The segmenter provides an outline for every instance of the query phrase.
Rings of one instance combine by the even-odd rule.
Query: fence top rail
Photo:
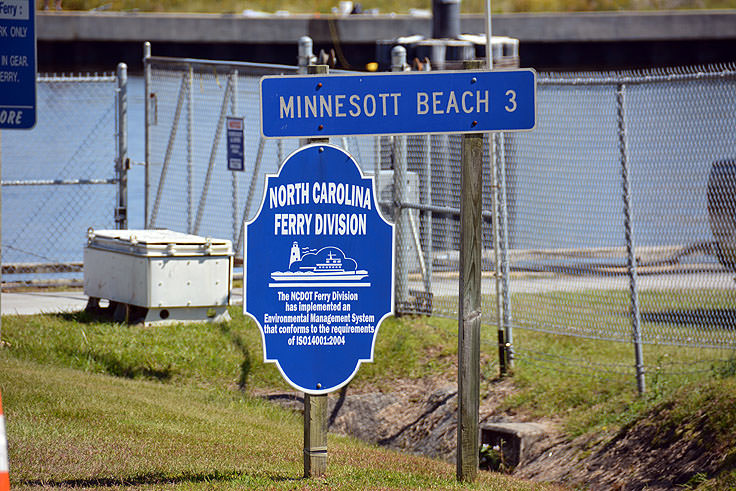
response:
[[[91,82],[117,82],[117,76],[112,73],[104,73],[100,74],[96,73],[90,74],[58,74],[55,73],[51,74],[37,74],[37,82],[63,82],[68,83]]]
[[[203,70],[210,70],[214,68],[235,69],[240,69],[249,74],[276,75],[287,73],[297,74],[298,66],[237,61],[224,61],[193,58],[185,58],[158,56],[152,56],[144,59],[144,63],[148,65],[169,65],[173,67],[191,67]],[[343,70],[331,69],[329,73],[354,73],[349,71]]]
[[[671,68],[634,71],[607,72],[557,73],[541,73],[537,79],[537,85],[563,85],[568,86],[581,85],[591,85],[648,84],[703,80],[736,79],[736,64],[715,65]]]
[[[277,74],[287,72],[296,72],[298,67],[289,65],[267,64],[249,62],[227,61],[221,61],[191,58],[184,58],[157,56],[152,56],[143,60],[147,65],[170,65],[173,67],[189,67],[207,69],[217,68],[234,69],[243,69],[249,72],[256,71],[271,74]]]

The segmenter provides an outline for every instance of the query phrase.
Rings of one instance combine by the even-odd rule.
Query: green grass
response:
[[[257,327],[234,307],[230,310],[233,320],[229,323],[148,327],[99,322],[84,313],[3,318],[3,345],[0,349],[0,384],[6,416],[13,489],[58,488],[212,489],[262,488],[399,489],[465,489],[456,483],[454,465],[418,457],[399,454],[330,434],[328,474],[325,480],[302,480],[302,416],[274,406],[248,395],[251,390],[289,390],[273,365],[262,363],[261,337]],[[363,382],[355,380],[356,387],[379,379],[389,387],[391,378],[419,377],[448,369],[455,352],[448,341],[452,337],[450,328],[407,329],[407,324],[390,318],[382,327],[378,349],[385,353],[376,364],[364,364]],[[482,473],[474,489],[536,489],[541,488],[505,476]],[[425,365],[425,350],[437,359]],[[449,345],[438,352],[432,344]]]
[[[514,372],[514,380],[522,390],[506,402],[508,409],[523,409],[537,416],[561,416],[566,429],[571,436],[594,432],[605,433],[614,431],[640,417],[657,404],[672,399],[684,387],[698,387],[715,379],[729,379],[736,375],[736,353],[732,350],[703,348],[673,344],[676,340],[704,342],[734,340],[736,333],[736,319],[731,313],[735,299],[732,291],[704,290],[674,291],[646,291],[640,295],[642,336],[650,342],[643,344],[644,379],[646,392],[642,397],[637,392],[634,347],[631,341],[628,292],[598,291],[515,295],[512,300],[515,314],[514,322],[529,328],[514,330],[514,344],[519,354]],[[581,334],[592,336],[597,329],[609,335],[617,333],[621,342],[574,336],[548,334],[535,329],[567,330],[577,328]]]
[[[306,2],[293,0],[251,0],[246,2],[235,0],[219,0],[215,2],[206,0],[63,0],[64,10],[88,10],[102,6],[114,11],[138,10],[152,12],[238,13],[246,9],[274,12],[278,10],[287,10],[293,13],[330,13],[332,8],[337,6],[338,0],[311,0]],[[502,0],[492,2],[493,11],[497,13],[521,12],[576,11],[702,9],[736,8],[736,0]],[[364,9],[378,8],[381,13],[406,13],[411,9],[431,9],[431,2],[427,0],[412,0],[400,3],[393,0],[362,0],[361,4]],[[481,0],[463,0],[461,7],[463,13],[483,13],[485,9],[485,2]],[[37,0],[38,9],[43,8],[43,2]]]
[[[84,312],[71,314],[22,317],[12,316],[3,318],[3,340],[10,345],[8,351],[15,357],[55,366],[69,367],[92,373],[102,373],[126,378],[215,387],[239,388],[245,390],[290,390],[273,363],[263,363],[261,335],[256,325],[243,315],[240,308],[233,307],[230,311],[233,321],[226,323],[158,326],[150,327],[98,321]],[[406,323],[390,317],[381,325],[377,341],[375,362],[363,364],[353,385],[381,385],[395,378],[418,378],[448,371],[456,357],[456,328],[449,322],[435,322],[423,328],[407,329]]]
[[[328,473],[325,479],[302,480],[302,423],[299,415],[232,392],[99,375],[14,359],[4,354],[0,359],[1,383],[7,426],[11,483],[12,489],[55,488],[123,489],[232,489],[255,488],[284,489],[303,488],[356,489],[374,488],[461,489],[455,482],[453,466],[428,459],[391,452],[346,438],[329,435]],[[503,476],[483,473],[472,489],[533,489],[531,485]]]
[[[3,318],[0,378],[11,440],[11,479],[31,487],[46,481],[62,486],[83,485],[108,487],[119,481],[141,489],[160,489],[167,486],[202,489],[213,483],[222,488],[243,486],[296,487],[317,485],[298,480],[301,467],[301,417],[251,398],[248,394],[269,390],[290,390],[273,364],[263,363],[259,328],[233,306],[229,323],[149,327],[99,322],[83,313]],[[658,344],[644,345],[646,394],[638,395],[633,369],[634,351],[631,343],[554,335],[527,329],[515,329],[514,344],[520,351],[510,377],[517,389],[502,405],[518,418],[551,418],[561,423],[569,437],[589,434],[601,441],[628,426],[650,419],[663,428],[662,439],[671,433],[709,439],[704,444],[723,449],[736,448],[736,352]],[[379,329],[374,362],[363,364],[350,389],[392,390],[394,380],[444,376],[450,384],[456,379],[457,320],[408,316],[388,319]],[[331,437],[328,486],[360,489],[365,481],[376,488],[455,487],[453,466],[391,454],[348,439]],[[626,295],[618,292],[582,292],[576,293],[518,294],[513,297],[515,321],[530,325],[595,325],[624,330],[628,324]],[[641,295],[643,313],[669,312],[668,317],[645,316],[642,327],[667,336],[702,330],[724,336],[733,334],[734,326],[722,323],[732,302],[731,292],[697,291],[688,293],[652,292]],[[498,372],[496,330],[485,325],[482,331],[482,395],[493,389]],[[711,489],[734,481],[736,474],[725,465],[722,476],[693,478],[692,488]],[[363,464],[367,458],[398,461],[397,467]],[[482,486],[496,486],[494,479],[484,474]],[[697,421],[697,431],[688,429],[689,421]]]

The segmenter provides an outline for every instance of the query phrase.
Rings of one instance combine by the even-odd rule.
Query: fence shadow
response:
[[[185,472],[173,476],[158,472],[142,474],[128,477],[105,477],[77,479],[48,480],[42,479],[20,481],[17,485],[24,486],[36,486],[58,488],[70,488],[107,487],[111,488],[150,485],[192,484],[217,482],[240,481],[252,476],[247,473],[239,471],[213,471],[196,473]],[[305,479],[302,477],[294,477],[276,474],[272,475],[267,474],[263,477],[274,482],[295,482]]]
[[[671,309],[667,310],[642,312],[641,317],[642,321],[661,324],[684,326],[711,327],[736,330],[736,308],[726,308],[724,309]]]

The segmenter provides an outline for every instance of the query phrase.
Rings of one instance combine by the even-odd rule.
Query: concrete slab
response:
[[[507,422],[505,423],[486,423],[481,425],[480,430],[480,441],[481,445],[485,444],[491,447],[498,447],[503,456],[503,464],[509,469],[513,469],[525,462],[527,450],[536,442],[545,437],[547,432],[542,425],[535,423],[521,423]]]
[[[87,302],[87,297],[82,291],[34,291],[32,292],[3,292],[0,300],[2,309],[2,315],[31,315],[45,313],[50,313],[73,312],[83,310]]]
[[[3,292],[0,300],[2,315],[32,315],[46,313],[74,312],[83,310],[87,303],[88,297],[81,291],[47,291],[42,290],[27,292]],[[231,296],[231,305],[242,305],[242,288],[232,289]]]

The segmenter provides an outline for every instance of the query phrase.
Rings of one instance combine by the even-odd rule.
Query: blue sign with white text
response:
[[[266,137],[309,137],[380,134],[471,133],[477,132],[530,130],[535,126],[536,104],[536,73],[530,69],[504,71],[415,72],[354,75],[271,76],[262,78],[260,83],[262,134]]]
[[[227,130],[226,134],[227,146],[227,164],[228,170],[235,171],[244,171],[244,119],[241,117],[233,117],[227,116],[226,123]]]
[[[36,46],[35,23],[35,5],[33,0],[0,0],[0,129],[30,129],[36,124]]]
[[[265,362],[276,362],[284,378],[294,387],[309,394],[324,394],[335,390],[351,381],[362,361],[372,361],[374,341],[381,321],[393,311],[393,225],[386,222],[380,214],[373,190],[373,178],[363,176],[356,161],[343,149],[329,144],[313,144],[301,148],[287,157],[277,175],[269,175],[261,207],[255,218],[246,224],[244,247],[244,312],[254,318],[262,332]]]

